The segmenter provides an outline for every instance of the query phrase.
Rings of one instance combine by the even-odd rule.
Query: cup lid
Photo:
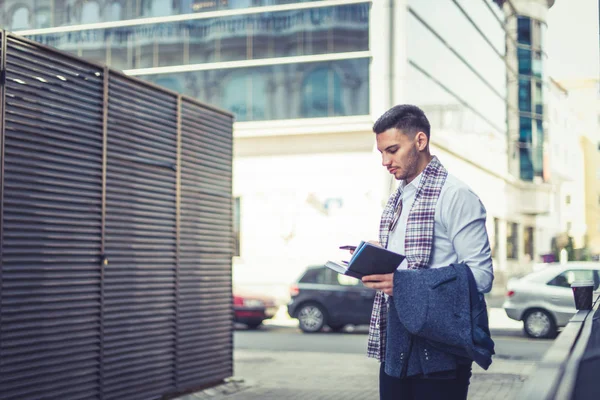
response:
[[[574,281],[571,285],[571,287],[581,287],[594,286],[594,282],[591,280],[577,280],[579,281]]]

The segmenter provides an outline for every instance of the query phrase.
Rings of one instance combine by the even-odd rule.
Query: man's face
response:
[[[410,181],[417,176],[419,153],[417,136],[413,137],[406,135],[400,129],[392,128],[376,135],[377,147],[382,156],[382,165],[394,176],[396,180],[405,180]]]

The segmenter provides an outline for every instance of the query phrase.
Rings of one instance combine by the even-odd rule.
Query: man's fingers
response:
[[[364,276],[362,279],[363,282],[379,282],[386,281],[390,280],[392,274],[379,274],[377,275],[372,275]]]
[[[365,286],[371,288],[371,289],[380,290],[384,292],[384,293],[388,295],[393,296],[393,286],[389,284],[387,284],[383,282],[369,282],[365,283]]]
[[[376,282],[368,281],[370,282],[365,282],[365,286],[374,289],[382,290],[390,288],[389,289],[393,288],[393,284],[392,286],[389,282]]]

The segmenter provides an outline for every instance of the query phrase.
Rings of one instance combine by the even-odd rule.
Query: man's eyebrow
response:
[[[388,151],[392,148],[394,147],[398,147],[398,144],[394,144],[392,145],[391,145],[384,149],[384,151]]]

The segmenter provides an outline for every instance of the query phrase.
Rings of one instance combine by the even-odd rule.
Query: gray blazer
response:
[[[479,294],[470,268],[464,264],[453,264],[447,267],[422,270],[397,270],[394,275],[394,295],[389,302],[385,365],[385,371],[389,376],[408,377],[420,374],[428,375],[432,373],[456,369],[459,364],[474,361],[485,369],[489,367],[494,350],[494,343],[489,332],[487,310],[483,295]]]

